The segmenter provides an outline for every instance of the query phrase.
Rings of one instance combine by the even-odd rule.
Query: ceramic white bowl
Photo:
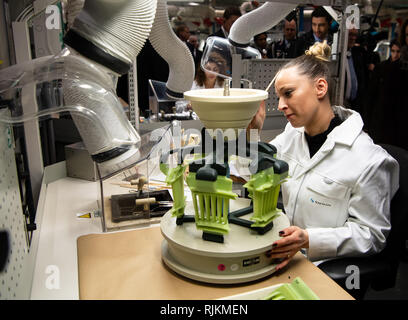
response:
[[[190,101],[193,109],[196,113],[203,124],[207,129],[221,129],[225,130],[229,128],[236,129],[244,129],[248,126],[259,107],[261,101],[268,98],[268,94],[265,90],[238,88],[231,88],[229,96],[223,96],[224,88],[216,89],[204,89],[187,91],[184,94],[185,99]]]

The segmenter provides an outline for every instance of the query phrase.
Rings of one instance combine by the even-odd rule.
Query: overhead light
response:
[[[199,6],[200,4],[196,2],[188,2],[188,5],[193,6]]]

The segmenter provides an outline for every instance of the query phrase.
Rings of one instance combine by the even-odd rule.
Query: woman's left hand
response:
[[[281,263],[276,267],[276,271],[277,270],[281,269],[287,265],[291,259],[300,249],[309,247],[309,239],[307,231],[296,226],[291,226],[279,232],[279,234],[282,238],[276,241],[272,245],[272,250],[267,252],[268,257],[275,259],[282,259]]]

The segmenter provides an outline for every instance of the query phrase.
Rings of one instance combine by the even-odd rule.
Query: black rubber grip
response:
[[[82,55],[100,64],[121,75],[127,74],[131,67],[131,64],[125,62],[109,54],[98,47],[90,41],[86,39],[72,29],[67,32],[64,38],[64,43],[71,47],[77,51]]]
[[[100,163],[113,159],[129,150],[129,148],[119,147],[117,147],[108,151],[93,155],[91,157],[95,162]]]

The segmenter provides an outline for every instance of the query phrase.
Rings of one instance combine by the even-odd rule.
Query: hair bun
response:
[[[316,57],[318,59],[325,61],[330,61],[331,52],[331,48],[328,44],[326,40],[322,41],[324,42],[316,42],[309,48],[310,49],[305,51],[305,54],[308,55]]]

